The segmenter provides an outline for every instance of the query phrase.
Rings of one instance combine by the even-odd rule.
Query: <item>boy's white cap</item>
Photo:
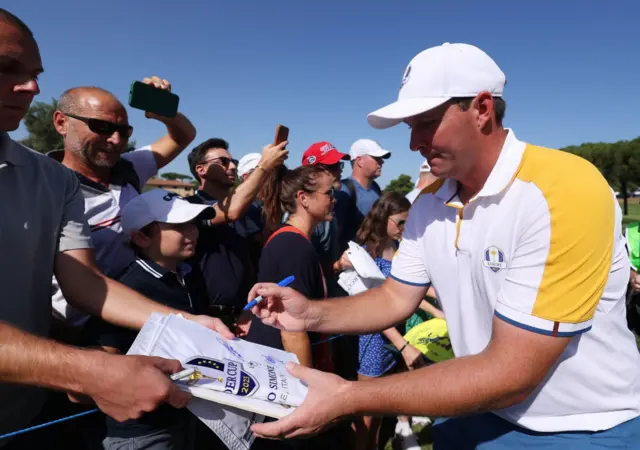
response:
[[[129,238],[133,232],[141,229],[152,222],[159,222],[175,224],[185,223],[190,221],[207,211],[207,218],[212,218],[215,214],[215,210],[208,205],[198,204],[192,204],[185,200],[175,193],[160,189],[156,189],[146,192],[128,202],[122,210],[122,226],[124,235]]]
[[[250,153],[243,156],[239,161],[237,170],[238,176],[242,177],[244,175],[249,173],[256,168],[261,158],[262,157],[260,153]]]
[[[405,119],[425,112],[435,108],[455,97],[474,97],[485,91],[496,97],[501,97],[506,83],[506,77],[494,61],[484,52],[475,46],[460,43],[444,44],[424,50],[413,58],[405,70],[397,101],[369,114],[368,121],[371,126],[378,129],[388,128],[401,122]]]
[[[352,161],[359,157],[363,156],[368,155],[375,157],[389,158],[391,154],[390,151],[384,149],[376,142],[370,139],[359,139],[353,143],[350,149],[350,156]]]

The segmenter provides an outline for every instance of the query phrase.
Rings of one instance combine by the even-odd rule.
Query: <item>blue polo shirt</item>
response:
[[[336,194],[336,200],[335,213],[340,230],[340,249],[343,251],[348,248],[348,242],[351,240],[355,241],[355,237],[358,229],[380,195],[374,187],[372,182],[368,190],[352,177],[346,178],[352,181],[355,189],[356,199],[356,210],[352,211],[352,200],[346,183],[343,180],[341,188]]]
[[[197,269],[193,270],[186,264],[181,265],[177,273],[171,272],[149,259],[137,257],[118,280],[125,285],[155,301],[171,307],[189,312],[197,312],[200,305],[207,300],[202,298],[203,291]],[[167,404],[154,411],[146,414],[139,419],[119,422],[109,417],[106,418],[107,432],[107,437],[133,438],[146,435],[162,429],[166,429],[187,418],[189,413],[186,409],[176,409]],[[136,330],[120,327],[106,322],[96,317],[92,317],[84,328],[82,342],[88,345],[96,345],[117,348],[123,355],[127,352],[138,334]]]

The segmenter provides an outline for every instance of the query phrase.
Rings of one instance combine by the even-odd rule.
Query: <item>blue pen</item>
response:
[[[243,311],[249,310],[250,309],[254,306],[261,302],[264,298],[261,296],[259,296],[253,300],[246,305],[243,309]],[[294,276],[290,276],[280,281],[277,285],[280,287],[285,287],[292,283],[295,279],[295,277]]]

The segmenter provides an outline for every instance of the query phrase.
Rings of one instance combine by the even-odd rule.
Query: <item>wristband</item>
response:
[[[256,165],[255,169],[259,169],[263,171],[265,174],[266,172],[266,170],[259,164],[257,165]]]
[[[409,342],[406,342],[403,347],[398,351],[401,353],[402,353],[402,352],[409,344]]]

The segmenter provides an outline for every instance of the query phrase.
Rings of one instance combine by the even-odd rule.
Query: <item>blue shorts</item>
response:
[[[630,420],[608,430],[597,432],[573,432],[545,433],[535,432],[521,428],[491,413],[449,419],[438,419],[432,428],[433,450],[468,450],[472,449],[489,450],[504,450],[519,449],[570,450],[622,449],[640,448],[640,417]]]

